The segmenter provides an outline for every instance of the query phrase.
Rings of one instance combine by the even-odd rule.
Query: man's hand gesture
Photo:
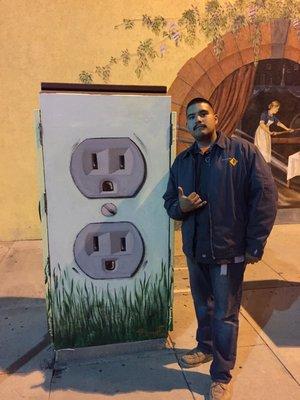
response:
[[[179,203],[182,212],[189,212],[197,209],[207,204],[207,201],[203,201],[200,197],[196,192],[192,192],[189,196],[185,196],[182,187],[178,187],[178,191]]]

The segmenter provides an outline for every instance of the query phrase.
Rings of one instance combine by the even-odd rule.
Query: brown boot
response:
[[[210,354],[206,354],[202,352],[197,348],[194,348],[180,358],[180,365],[185,368],[190,368],[195,367],[212,360],[213,356]]]
[[[230,381],[229,383],[215,382],[213,381],[210,388],[209,400],[230,400],[232,395],[232,385]]]

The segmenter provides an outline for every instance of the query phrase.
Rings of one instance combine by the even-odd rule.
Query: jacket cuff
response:
[[[178,219],[182,220],[185,219],[188,214],[187,212],[183,212],[180,207],[179,202],[178,202],[176,206],[176,214],[178,215]]]
[[[248,243],[246,247],[246,253],[247,253],[254,257],[261,259],[263,255],[264,251],[264,247],[260,244],[256,243]]]

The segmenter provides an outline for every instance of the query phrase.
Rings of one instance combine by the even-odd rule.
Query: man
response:
[[[264,247],[275,220],[277,203],[277,190],[269,167],[256,147],[243,139],[236,137],[227,137],[221,132],[216,130],[218,117],[209,101],[202,98],[195,98],[187,105],[187,128],[195,140],[194,144],[177,156],[171,168],[167,190],[163,197],[165,201],[164,205],[170,217],[176,220],[182,220],[182,228],[183,250],[187,259],[191,289],[198,325],[196,338],[199,345],[180,359],[183,367],[193,367],[212,360],[210,371],[212,382],[209,395],[211,400],[227,400],[231,398],[231,371],[235,364],[239,321],[238,316],[241,302],[243,274],[247,263],[255,263],[262,258]]]

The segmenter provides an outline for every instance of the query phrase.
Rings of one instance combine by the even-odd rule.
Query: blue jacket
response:
[[[204,207],[209,207],[210,240],[213,259],[219,259],[230,258],[248,253],[261,259],[265,245],[274,223],[277,209],[277,189],[269,167],[256,147],[247,141],[236,137],[227,137],[222,132],[218,132],[218,138],[211,151],[211,161],[210,174],[207,192],[208,204]],[[180,209],[178,197],[178,186],[182,187],[186,197],[195,190],[195,161],[193,155],[194,146],[198,145],[195,143],[177,156],[171,168],[167,189],[163,197],[165,201],[164,205],[171,219],[182,220],[182,226],[183,252],[190,257],[195,257],[194,249],[195,225],[195,211],[184,213]]]

